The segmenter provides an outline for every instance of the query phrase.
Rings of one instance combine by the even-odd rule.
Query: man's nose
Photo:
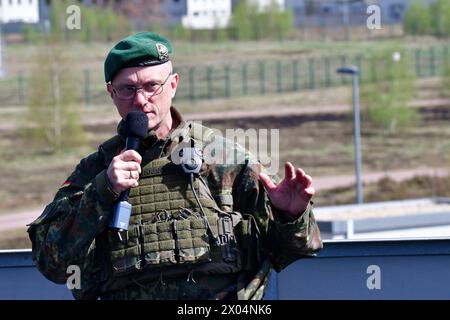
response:
[[[146,93],[141,90],[137,90],[134,99],[134,104],[139,107],[143,107],[144,106],[148,103],[148,99],[146,97]]]

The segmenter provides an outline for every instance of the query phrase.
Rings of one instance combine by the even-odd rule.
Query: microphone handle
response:
[[[121,193],[117,201],[119,202],[124,201],[128,201],[129,197],[129,193],[130,189],[127,189]]]
[[[130,136],[126,138],[126,142],[125,149],[128,150],[133,150],[138,151],[138,150],[140,146],[140,140],[139,138]],[[121,193],[118,199],[119,203],[121,201],[128,201],[129,195],[129,188]]]
[[[140,139],[136,137],[128,137],[126,138],[126,142],[125,149],[128,150],[133,150],[138,151],[140,144]]]
[[[113,218],[111,222],[110,227],[115,229],[119,231],[119,238],[122,240],[120,235],[120,231],[128,230],[129,221],[131,214],[132,207],[130,203],[128,203],[129,193],[129,189],[125,189],[120,195],[117,201],[114,206],[114,211]],[[140,143],[140,139],[136,137],[126,137],[126,143],[125,150],[133,150],[138,151]]]

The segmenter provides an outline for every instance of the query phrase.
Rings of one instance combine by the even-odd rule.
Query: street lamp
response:
[[[360,139],[361,141],[360,126],[359,97],[359,71],[358,67],[354,66],[347,66],[347,67],[338,68],[337,72],[341,74],[347,75],[351,75],[353,79],[353,100],[354,122],[354,138],[355,160],[356,189],[356,202],[359,204],[363,203],[362,183],[361,178],[361,146]],[[353,220],[349,219],[347,222],[347,238],[353,237]]]

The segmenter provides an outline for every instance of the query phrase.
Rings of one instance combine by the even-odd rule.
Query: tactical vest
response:
[[[252,215],[243,216],[239,213],[232,211],[232,202],[229,210],[224,211],[218,195],[213,195],[203,177],[197,177],[194,181],[194,186],[214,235],[218,238],[219,243],[212,243],[206,224],[191,188],[188,176],[182,171],[181,166],[173,164],[168,157],[161,157],[144,165],[139,182],[139,186],[130,190],[129,201],[132,205],[132,212],[128,231],[121,241],[115,231],[109,231],[109,255],[111,279],[104,289],[109,290],[127,285],[130,279],[149,280],[160,278],[163,273],[165,277],[187,276],[191,272],[200,275],[237,273],[243,270],[253,270],[259,263],[259,238],[256,223]],[[202,143],[198,138],[190,136],[196,141]],[[196,131],[189,130],[189,135]]]

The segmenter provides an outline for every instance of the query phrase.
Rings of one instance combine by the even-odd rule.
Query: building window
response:
[[[389,9],[391,19],[395,21],[400,21],[403,14],[405,8],[404,7],[402,4],[395,4],[390,6],[390,11]]]

